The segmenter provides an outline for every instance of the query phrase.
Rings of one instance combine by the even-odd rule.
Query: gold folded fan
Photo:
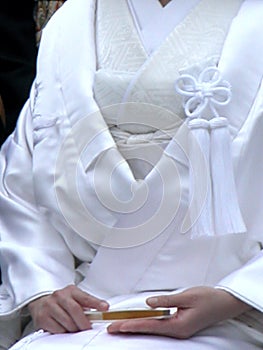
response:
[[[169,309],[127,309],[125,310],[115,310],[102,312],[96,311],[89,311],[91,310],[84,311],[85,313],[88,317],[90,321],[95,322],[100,322],[104,321],[108,322],[118,320],[138,319],[145,318],[152,318],[159,319],[166,318],[171,316],[171,313]]]

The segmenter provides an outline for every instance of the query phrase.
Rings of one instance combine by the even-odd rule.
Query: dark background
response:
[[[14,130],[19,113],[28,97],[30,88],[35,75],[35,67],[37,51],[35,37],[35,24],[33,15],[35,0],[29,0],[18,2],[6,1],[2,0],[0,6],[0,93],[4,106],[6,123],[5,128],[2,121],[0,127],[0,145],[4,141],[7,136]]]

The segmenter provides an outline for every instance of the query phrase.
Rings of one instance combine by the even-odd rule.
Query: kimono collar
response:
[[[139,0],[128,0],[128,3],[133,16],[136,27],[145,48],[150,55],[174,29],[178,24],[200,0],[191,0],[187,1],[179,0],[174,0],[170,2],[164,7],[156,0],[143,1]],[[157,26],[158,31],[155,30]]]

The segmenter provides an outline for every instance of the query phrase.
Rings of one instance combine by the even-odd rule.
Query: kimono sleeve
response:
[[[263,324],[263,295],[262,291],[263,281],[263,180],[262,176],[263,170],[263,155],[262,151],[263,145],[263,140],[262,136],[263,128],[263,82],[261,86],[247,120],[238,134],[234,143],[234,152],[239,155],[239,159],[236,170],[236,179],[242,213],[247,227],[247,233],[251,239],[256,240],[261,248],[257,254],[238,270],[234,271],[219,282],[218,287],[229,292],[250,305],[257,310],[261,312],[260,317]]]
[[[36,114],[41,106],[44,118],[47,114],[47,108],[51,109],[55,106],[61,106],[55,90],[59,89],[58,84],[53,84],[53,73],[55,69],[52,63],[55,41],[48,42],[54,32],[49,33],[44,41],[44,47],[40,48],[40,53],[38,59],[38,72],[32,87],[30,96],[20,113],[15,131],[11,134],[2,147],[0,155],[0,229],[1,241],[0,250],[2,277],[5,287],[12,300],[11,309],[21,307],[36,298],[74,283],[75,275],[74,257],[62,234],[54,228],[39,209],[36,200],[36,182],[39,188],[44,187],[34,172],[35,156],[34,133],[34,125],[33,121],[35,117],[43,117]],[[40,107],[38,105],[40,98],[43,102]],[[43,63],[47,64],[43,69]],[[39,80],[42,84],[39,88]],[[54,95],[54,100],[50,99]],[[48,159],[48,153],[45,158]]]
[[[26,303],[32,299],[68,285],[74,281],[74,259],[62,236],[47,222],[36,206],[35,201],[32,166],[32,138],[30,105],[28,100],[21,112],[15,132],[8,138],[1,149],[0,160],[0,206],[1,218],[0,222],[1,244],[1,261],[3,281],[9,293],[13,297],[15,306]]]

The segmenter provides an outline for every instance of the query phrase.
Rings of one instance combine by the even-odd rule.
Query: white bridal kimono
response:
[[[157,293],[172,293],[192,286],[207,285],[224,289],[252,306],[253,310],[234,320],[223,322],[183,341],[164,337],[108,335],[103,324],[94,324],[93,330],[74,334],[53,335],[40,331],[23,338],[13,349],[151,349],[260,349],[263,345],[263,219],[263,182],[261,176],[263,172],[262,145],[263,115],[262,60],[263,46],[261,41],[263,8],[261,0],[210,0],[172,1],[162,10],[157,0],[69,0],[57,12],[44,30],[39,53],[37,75],[28,101],[21,112],[16,129],[2,147],[0,162],[0,207],[1,261],[3,280],[0,298],[0,345],[9,347],[19,335],[20,321],[30,301],[74,283],[84,290],[108,300],[113,308],[142,307],[147,296]],[[189,163],[186,156],[188,147],[181,138],[187,104],[174,87],[184,73],[192,82],[208,67],[217,68],[231,85],[232,97],[228,107],[218,103],[219,113],[228,118],[238,201],[245,227],[243,232],[192,238],[193,224],[182,230],[188,210],[190,186]],[[203,97],[211,98],[211,91],[202,90]],[[172,142],[176,134],[181,144]],[[211,197],[202,198],[204,203]]]

